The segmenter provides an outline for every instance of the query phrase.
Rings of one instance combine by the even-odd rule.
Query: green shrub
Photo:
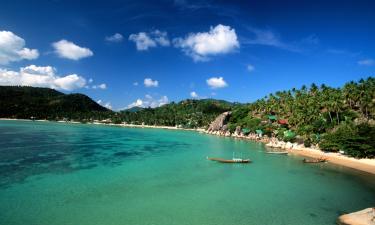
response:
[[[306,139],[304,142],[304,146],[308,148],[311,147],[311,140],[310,139]]]

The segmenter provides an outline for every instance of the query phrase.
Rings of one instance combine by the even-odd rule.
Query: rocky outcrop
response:
[[[338,224],[341,225],[375,225],[375,208],[366,208],[366,209],[348,214],[345,214],[339,217],[337,221]]]
[[[212,122],[207,130],[208,133],[211,133],[219,131],[226,131],[227,129],[227,128],[226,124],[231,114],[231,112],[225,112],[221,114]]]
[[[234,133],[235,136],[241,136],[241,127],[239,126],[237,126]]]

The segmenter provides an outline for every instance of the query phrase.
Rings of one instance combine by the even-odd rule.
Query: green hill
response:
[[[230,110],[236,104],[221,100],[208,99],[198,100],[187,99],[176,103],[173,102],[156,108],[147,108],[135,111],[129,110],[122,111],[119,116],[121,117],[120,120],[129,123],[154,125],[173,126],[181,126],[187,128],[203,127],[208,125],[217,116],[221,113]]]
[[[98,104],[86,95],[80,94],[65,94],[55,90],[47,88],[26,87],[12,86],[0,86],[0,117],[7,118],[21,118],[28,119],[32,117],[39,119],[49,119],[53,120],[66,118],[71,119],[86,119],[92,117],[101,117],[112,112],[112,111]]]

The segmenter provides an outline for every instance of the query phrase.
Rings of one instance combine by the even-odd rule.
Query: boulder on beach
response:
[[[354,212],[349,214],[345,214],[339,217],[337,221],[338,224],[341,225],[375,225],[375,208],[373,207],[371,208],[367,208],[360,211]]]

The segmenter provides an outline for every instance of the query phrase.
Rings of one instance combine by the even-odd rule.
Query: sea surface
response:
[[[49,122],[15,121],[0,121],[0,225],[178,225],[283,224],[287,225],[322,224],[334,224],[340,214],[355,211],[375,205],[375,176],[327,163],[306,165],[299,156],[272,155],[264,153],[266,149],[263,144],[207,135],[189,131],[114,127],[98,125],[68,124]],[[237,157],[250,158],[254,162],[250,164],[222,164],[206,160],[206,156],[215,157],[232,158],[233,151]]]

